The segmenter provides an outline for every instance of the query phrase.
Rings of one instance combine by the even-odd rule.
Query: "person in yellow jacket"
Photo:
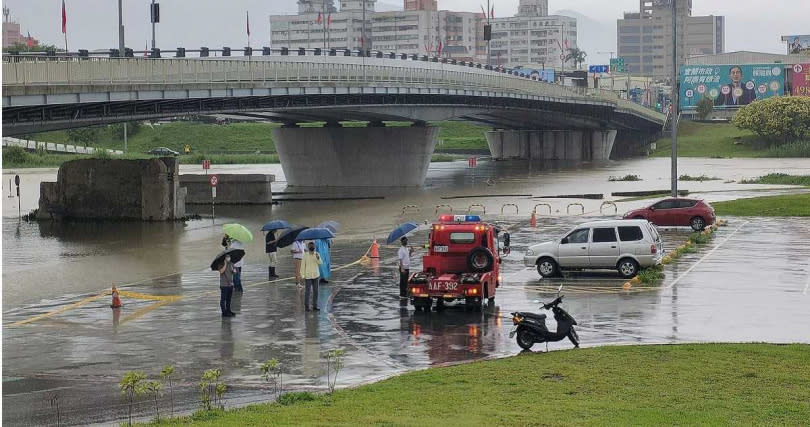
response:
[[[312,304],[312,310],[316,311],[320,311],[317,305],[320,276],[319,267],[322,263],[320,256],[315,250],[315,243],[309,242],[301,263],[301,273],[305,281],[306,286],[304,303],[306,311],[310,311],[309,304],[311,288],[313,293]]]

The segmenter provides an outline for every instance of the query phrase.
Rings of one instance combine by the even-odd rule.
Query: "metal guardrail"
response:
[[[495,71],[441,63],[390,60],[369,58],[320,56],[307,59],[274,56],[272,60],[230,59],[175,59],[28,57],[21,60],[3,60],[3,91],[16,87],[25,87],[26,91],[64,86],[101,86],[108,90],[113,86],[187,84],[242,83],[262,87],[298,85],[309,83],[325,84],[340,83],[377,86],[383,85],[403,85],[424,88],[438,87],[446,89],[492,92],[508,92],[524,97],[547,97],[573,101],[613,104],[616,108],[629,110],[653,121],[663,122],[663,115],[631,102],[619,99],[615,93],[593,89],[564,87]]]
[[[123,154],[123,151],[90,147],[77,146],[73,145],[57,143],[50,143],[41,141],[27,140],[10,137],[3,137],[2,142],[2,147],[20,147],[27,150],[32,151],[40,150],[50,152],[76,154],[93,154],[98,151],[105,151],[109,153],[118,155]]]

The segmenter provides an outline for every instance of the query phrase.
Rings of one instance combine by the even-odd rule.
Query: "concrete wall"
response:
[[[275,179],[275,175],[253,174],[217,174],[219,181],[217,186],[215,204],[272,204],[272,194],[271,185]],[[180,176],[180,184],[187,192],[185,204],[212,204],[212,195],[210,183],[210,175],[199,175],[185,174]]]
[[[321,128],[281,128],[272,130],[273,136],[288,185],[295,186],[342,187],[387,187],[418,186],[423,185],[435,146],[438,129],[433,127],[375,127],[357,128],[325,127]]]
[[[512,159],[565,160],[600,161],[609,159],[612,152],[617,131],[613,130],[555,130],[551,131],[541,130],[505,130],[487,132],[486,135],[492,158],[497,160]]]
[[[142,160],[90,159],[76,160],[64,163],[59,169],[56,183],[45,182],[41,183],[38,218],[45,219],[79,218],[90,219],[129,219],[153,221],[170,220],[185,217],[184,205],[178,202],[179,187],[177,182],[179,166],[174,157]]]

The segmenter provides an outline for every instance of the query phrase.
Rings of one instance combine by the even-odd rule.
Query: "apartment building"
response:
[[[673,30],[672,21],[672,0],[640,0],[639,12],[624,13],[624,18],[617,21],[618,57],[624,58],[627,71],[634,74],[666,79],[672,75]],[[677,1],[678,64],[684,64],[688,56],[719,54],[725,50],[725,21],[723,16],[692,16],[692,1]]]

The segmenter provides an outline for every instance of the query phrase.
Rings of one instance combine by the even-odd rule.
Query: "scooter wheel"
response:
[[[525,329],[522,329],[517,332],[516,341],[517,343],[522,349],[527,350],[531,349],[534,343],[534,340],[531,334]]]

